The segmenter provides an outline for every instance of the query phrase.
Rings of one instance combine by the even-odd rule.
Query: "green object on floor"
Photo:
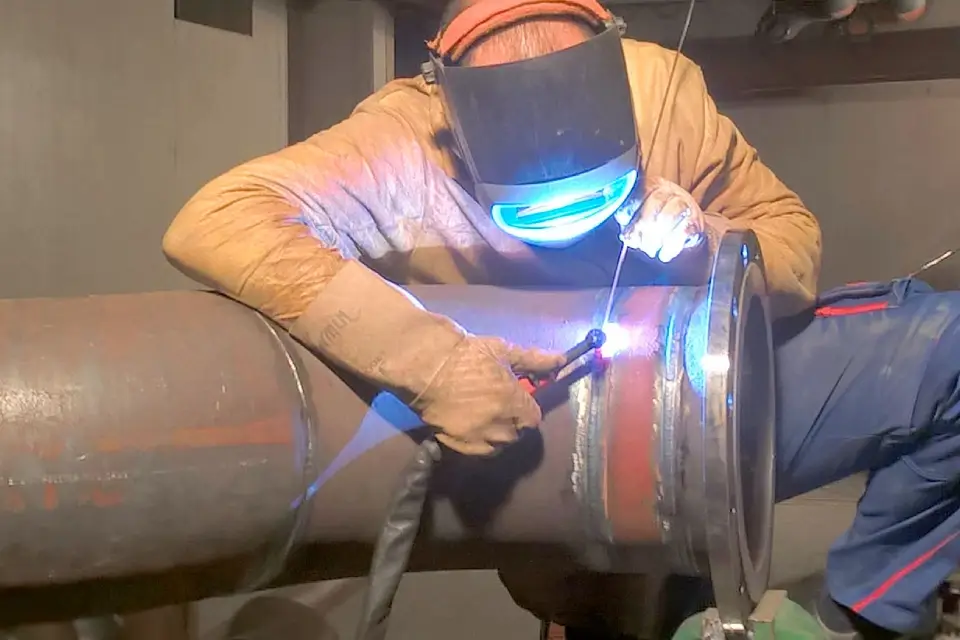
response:
[[[787,598],[785,591],[768,591],[750,617],[750,624],[753,640],[818,640],[824,640],[826,636],[817,620],[799,605]],[[706,638],[710,640],[723,640],[715,610],[708,610],[689,618],[681,625],[673,636],[672,640],[700,640]]]

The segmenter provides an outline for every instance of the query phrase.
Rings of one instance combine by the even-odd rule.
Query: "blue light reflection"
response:
[[[294,501],[292,508],[297,508],[304,500],[308,500],[328,481],[338,472],[366,452],[395,435],[423,427],[423,423],[413,411],[392,394],[381,392],[375,398],[356,432],[339,453],[308,488],[304,495]]]
[[[691,315],[684,337],[683,347],[684,357],[684,365],[691,387],[701,397],[705,395],[706,379],[706,373],[704,364],[708,346],[709,304],[709,296],[705,296],[698,304]]]

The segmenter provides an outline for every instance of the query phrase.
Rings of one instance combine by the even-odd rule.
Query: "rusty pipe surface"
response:
[[[8,602],[67,601],[73,585],[85,591],[71,615],[123,600],[124,585],[164,584],[167,593],[143,601],[143,607],[260,586],[280,573],[284,581],[362,574],[396,481],[425,430],[400,401],[333,370],[255,312],[212,293],[180,292],[79,298],[0,301],[0,590]],[[772,499],[772,407],[769,328],[762,301],[763,281],[756,240],[738,236],[717,259],[710,288],[658,287],[624,289],[617,298],[611,337],[620,350],[601,367],[587,357],[539,399],[545,411],[541,428],[491,460],[447,456],[435,480],[431,507],[414,567],[499,565],[510,553],[479,559],[495,545],[554,545],[598,570],[635,572],[658,562],[683,573],[716,573],[711,547],[728,551],[726,564],[743,572],[733,547],[768,546]],[[475,333],[501,336],[521,344],[563,351],[596,326],[604,292],[511,290],[489,287],[433,286],[408,288],[431,310],[448,315]],[[741,513],[739,522],[706,519],[720,480]],[[752,411],[760,453],[751,453],[739,434]],[[289,561],[290,549],[303,549],[299,566]],[[754,573],[767,571],[761,548]],[[744,338],[748,323],[760,340]],[[753,379],[740,374],[760,368]]]

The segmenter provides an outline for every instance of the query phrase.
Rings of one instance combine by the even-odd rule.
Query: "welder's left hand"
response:
[[[699,246],[704,240],[704,215],[698,203],[685,189],[663,178],[648,177],[638,211],[623,231],[622,240],[628,247],[642,251],[651,258],[667,263],[677,257],[682,251]]]

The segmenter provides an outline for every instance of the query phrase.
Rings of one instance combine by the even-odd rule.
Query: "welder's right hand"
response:
[[[516,440],[520,429],[537,426],[541,418],[540,408],[520,383],[513,371],[536,375],[550,372],[564,363],[564,355],[513,346],[500,339],[473,336],[449,318],[425,310],[416,299],[356,261],[347,261],[289,330],[295,337],[335,364],[396,395],[419,415],[424,423],[437,429],[440,443],[465,454],[484,455],[493,453],[500,445]]]
[[[449,448],[468,455],[490,455],[502,446],[517,440],[521,429],[537,427],[542,419],[540,408],[533,398],[520,384],[514,370],[530,374],[548,374],[564,362],[563,355],[514,346],[501,339],[468,335],[453,350],[425,391],[410,404],[426,423],[438,429],[437,440]]]

